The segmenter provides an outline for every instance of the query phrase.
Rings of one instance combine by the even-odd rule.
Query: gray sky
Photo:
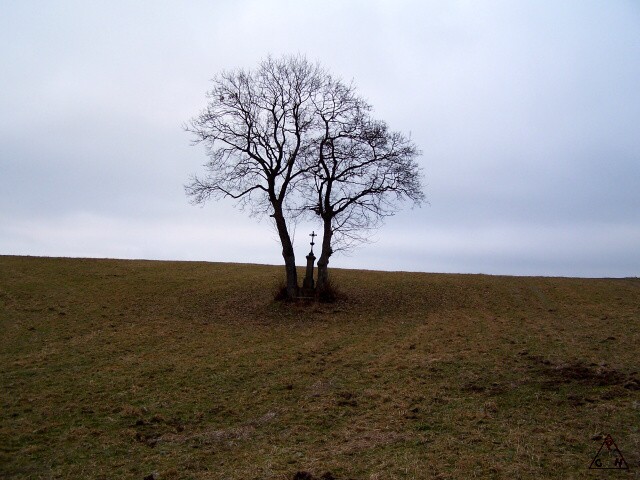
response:
[[[182,187],[191,173],[198,173],[206,159],[202,147],[192,147],[181,125],[203,108],[210,78],[222,69],[255,66],[264,56],[302,53],[345,80],[352,80],[391,128],[409,133],[422,150],[429,206],[405,210],[387,221],[370,242],[346,256],[332,256],[331,267],[528,275],[602,276],[640,276],[640,4],[636,1],[322,1],[54,1],[0,1],[0,56],[3,64],[0,91],[0,254],[206,260],[279,264],[282,260],[276,234],[267,220],[257,221],[224,201],[197,208],[189,204]],[[304,263],[311,226],[300,225],[295,239],[299,265]]]

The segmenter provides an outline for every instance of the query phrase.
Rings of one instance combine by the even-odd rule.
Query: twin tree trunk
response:
[[[299,292],[294,249],[288,231],[285,218],[281,209],[276,208],[273,215],[277,229],[283,248],[282,253],[285,264],[286,278],[286,287],[288,298],[296,298]],[[317,265],[318,269],[316,288],[320,292],[328,287],[329,283],[328,268],[329,258],[332,254],[331,242],[333,233],[331,226],[331,219],[324,222],[321,252]]]

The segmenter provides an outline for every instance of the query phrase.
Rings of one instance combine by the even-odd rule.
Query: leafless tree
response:
[[[364,240],[367,231],[378,226],[384,217],[395,214],[401,200],[409,200],[418,205],[424,200],[420,170],[416,160],[420,153],[415,144],[402,133],[390,131],[385,122],[371,119],[371,106],[357,95],[353,86],[332,79],[323,86],[323,94],[316,98],[316,112],[321,132],[315,143],[313,154],[306,157],[311,163],[306,175],[310,180],[300,185],[306,202],[302,208],[315,214],[322,222],[322,243],[318,266],[317,289],[322,290],[328,286],[328,259],[336,250],[348,248]]]
[[[362,239],[363,232],[378,225],[382,218],[396,212],[398,200],[409,199],[419,204],[423,197],[419,171],[415,159],[419,154],[415,145],[401,133],[389,131],[385,123],[371,118],[371,106],[357,95],[353,87],[333,78],[318,65],[298,56],[276,59],[269,57],[253,71],[237,70],[222,73],[215,77],[206,108],[184,128],[195,136],[194,144],[204,144],[209,158],[204,177],[194,176],[185,188],[194,203],[203,203],[210,199],[232,198],[255,215],[269,214],[273,219],[281,242],[287,281],[287,293],[292,298],[298,294],[298,285],[294,251],[288,225],[297,215],[314,213],[323,223],[321,254],[318,263],[318,288],[327,286],[329,258],[336,249],[345,248]]]
[[[204,144],[209,159],[205,166],[207,174],[203,177],[193,176],[185,189],[195,204],[226,197],[238,200],[240,207],[246,207],[255,215],[269,214],[273,218],[281,243],[286,272],[287,293],[291,297],[296,297],[298,285],[294,251],[288,227],[287,209],[297,183],[303,180],[310,164],[306,159],[313,147],[317,124],[316,105],[328,75],[317,65],[310,63],[302,56],[274,59],[269,57],[253,71],[237,70],[221,73],[213,79],[213,88],[207,93],[208,103],[205,109],[184,127],[195,136],[194,144]]]

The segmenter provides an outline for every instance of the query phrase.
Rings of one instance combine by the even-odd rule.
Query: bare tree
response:
[[[306,157],[311,163],[307,176],[312,179],[301,185],[306,202],[302,208],[313,213],[321,220],[323,226],[321,254],[318,260],[318,272],[317,289],[322,290],[327,287],[329,258],[336,250],[348,248],[364,240],[367,231],[378,226],[384,217],[394,214],[398,208],[398,201],[409,200],[418,205],[425,199],[422,190],[420,170],[415,160],[420,153],[415,144],[401,133],[389,131],[386,123],[370,118],[371,106],[355,94],[354,87],[332,79],[323,87],[323,94],[316,99],[316,110],[321,132],[316,141],[313,155]]]
[[[238,200],[240,208],[247,207],[253,215],[269,214],[273,218],[281,243],[286,272],[287,292],[291,298],[297,295],[298,285],[294,251],[288,227],[289,198],[310,167],[306,158],[312,150],[317,133],[316,103],[328,76],[319,66],[308,62],[304,57],[267,58],[253,71],[237,70],[221,73],[213,79],[213,88],[207,93],[208,101],[207,107],[184,128],[195,135],[195,144],[204,144],[209,160],[205,165],[206,177],[193,176],[185,189],[194,203],[202,203],[212,198],[217,199],[227,197]]]
[[[322,290],[327,284],[329,258],[336,249],[345,248],[362,239],[362,232],[378,225],[382,218],[395,212],[398,200],[409,199],[419,204],[423,197],[418,166],[415,160],[419,153],[415,145],[401,133],[389,131],[385,123],[370,118],[371,106],[356,95],[353,87],[334,79],[319,66],[299,56],[276,59],[269,57],[254,71],[236,70],[215,76],[206,108],[184,128],[195,135],[194,144],[204,144],[208,157],[205,177],[194,176],[185,188],[195,204],[226,197],[236,199],[241,208],[248,208],[253,215],[269,214],[273,218],[282,246],[289,298],[298,295],[298,285],[294,251],[288,224],[302,212],[314,212],[323,222],[322,248],[318,264],[318,285]]]

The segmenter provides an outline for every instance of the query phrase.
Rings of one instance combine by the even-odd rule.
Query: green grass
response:
[[[628,473],[606,471],[607,477],[640,478],[640,280],[545,278],[333,270],[333,277],[346,297],[334,304],[272,302],[283,268],[266,266],[213,263],[36,258],[0,256],[0,478],[141,479],[155,471],[160,479],[290,479],[302,469],[318,477],[329,470],[338,479],[505,478],[597,478],[587,468],[607,433],[611,433],[631,469]]]

